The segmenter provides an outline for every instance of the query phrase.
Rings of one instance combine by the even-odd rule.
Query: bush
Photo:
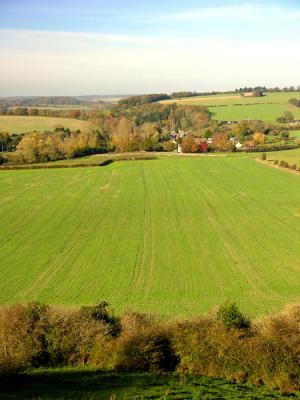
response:
[[[279,161],[277,159],[273,161],[274,166],[275,165],[278,165]]]
[[[57,313],[52,314],[51,327],[46,337],[47,343],[47,349],[49,356],[49,362],[51,366],[75,364],[80,365],[90,364],[97,346],[98,350],[101,343],[103,348],[111,339],[109,328],[101,321],[97,321],[90,316],[78,311],[65,314]],[[97,364],[101,364],[99,359]]]
[[[108,328],[112,336],[116,336],[119,332],[120,331],[119,322],[118,318],[115,317],[109,309],[108,310],[109,304],[104,301],[94,306],[86,306],[81,308],[81,313],[86,316],[96,321],[102,322],[103,324],[107,325]]]
[[[297,166],[298,165],[294,164],[289,167],[293,170],[297,170]]]
[[[4,164],[8,161],[7,160],[4,156],[0,154],[0,165]]]
[[[217,315],[217,319],[223,323],[223,325],[229,328],[245,329],[250,328],[251,324],[250,325],[250,320],[243,315],[238,308],[236,304],[236,303],[229,302],[229,301],[222,305],[221,305],[218,311]]]
[[[289,168],[289,164],[285,161],[284,160],[280,161],[279,165],[282,167],[287,168]]]
[[[261,159],[264,161],[266,161],[267,157],[266,153],[262,153]]]
[[[115,347],[115,368],[119,370],[128,371],[145,371],[149,372],[172,371],[175,369],[177,362],[177,358],[171,344],[170,336],[167,331],[162,330],[158,327],[150,327],[152,328],[142,330],[135,334],[122,335],[116,340]]]
[[[20,316],[23,310],[21,306],[17,305],[10,307],[1,309],[0,314],[0,330],[1,334],[0,349],[0,376],[14,375],[20,372],[30,365],[30,356],[26,344],[22,339],[21,334],[23,330],[22,324],[20,322]]]

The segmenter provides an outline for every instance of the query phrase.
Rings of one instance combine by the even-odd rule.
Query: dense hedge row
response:
[[[76,310],[60,310],[35,302],[27,304],[5,307],[0,310],[0,369],[2,376],[17,373],[29,367],[76,365],[90,365],[104,369],[130,371],[173,371],[217,377],[225,377],[239,382],[264,383],[271,387],[278,387],[282,390],[291,391],[300,388],[300,305],[289,306],[280,314],[257,321],[252,321],[240,312],[235,303],[227,303],[221,307],[217,313],[184,321],[170,322],[160,320],[154,316],[129,312],[125,313],[119,317],[114,316],[105,302]]]
[[[126,157],[117,157],[103,160],[102,162],[94,163],[74,163],[52,164],[39,164],[17,165],[4,165],[0,166],[0,170],[22,170],[43,169],[51,169],[72,168],[76,168],[106,166],[116,161],[125,161],[148,160],[154,160],[158,157],[150,156],[128,156]]]

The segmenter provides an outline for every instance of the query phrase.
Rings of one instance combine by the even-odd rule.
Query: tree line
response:
[[[176,371],[181,374],[196,374],[215,377],[222,377],[239,382],[255,384],[265,384],[272,388],[279,388],[283,391],[294,391],[300,389],[300,305],[288,305],[281,313],[256,320],[252,320],[238,309],[236,303],[226,302],[216,312],[190,319],[173,321],[164,320],[156,316],[128,311],[120,315],[115,315],[107,303],[102,302],[94,306],[86,306],[76,310],[61,310],[35,301],[27,304],[2,307],[0,311],[0,377],[14,376],[28,368],[91,365],[103,370],[126,371],[167,372]]]
[[[0,106],[4,105],[10,107],[28,107],[54,105],[83,105],[88,102],[80,100],[78,98],[70,96],[38,96],[34,97],[28,96],[22,97],[16,97],[0,98]]]
[[[289,103],[297,107],[300,107],[300,99],[292,98],[289,100]]]
[[[31,132],[21,137],[14,154],[10,156],[10,160],[17,163],[29,163],[51,161],[67,158],[71,158],[89,154],[109,152],[113,151],[120,152],[145,151],[172,151],[177,147],[172,132],[180,130],[188,130],[197,135],[210,124],[210,115],[206,108],[191,106],[164,105],[156,103],[123,109],[121,105],[113,108],[110,113],[98,113],[93,122],[94,128],[85,132],[73,131],[59,127],[53,132]]]

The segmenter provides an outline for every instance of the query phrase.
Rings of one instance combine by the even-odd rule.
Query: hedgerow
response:
[[[273,388],[279,388],[284,391],[293,391],[300,388],[300,305],[287,306],[280,314],[252,321],[240,311],[236,304],[228,302],[221,306],[217,313],[189,320],[175,322],[163,321],[151,315],[128,312],[120,316],[115,316],[106,301],[94,306],[83,307],[78,310],[61,310],[36,302],[32,302],[24,305],[15,305],[2,308],[0,312],[0,370],[1,376],[14,375],[30,367],[51,366],[88,365],[110,370],[159,372],[176,370],[183,374],[197,374],[216,377],[224,377],[238,382],[263,383]]]

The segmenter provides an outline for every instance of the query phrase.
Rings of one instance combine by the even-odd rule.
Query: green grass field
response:
[[[288,103],[290,98],[300,98],[300,92],[287,92],[285,93],[268,93],[262,97],[243,97],[236,95],[199,96],[175,100],[179,104],[202,105],[208,107],[211,113],[213,113],[213,118],[219,120],[251,120],[274,121],[279,117],[287,110],[291,111],[296,119],[300,119],[300,109]],[[174,102],[174,100],[167,100],[161,103],[167,103]]]
[[[51,170],[5,171],[0,172],[1,183],[0,210],[0,303],[9,303],[35,299],[57,305],[76,305],[92,303],[106,299],[118,311],[132,309],[170,315],[193,315],[210,310],[228,299],[236,300],[243,309],[254,315],[278,309],[284,304],[300,300],[300,191],[299,176],[265,166],[245,157],[163,157],[159,160],[118,162],[102,167]]]
[[[298,168],[299,166],[300,168],[300,148],[296,148],[298,149],[288,150],[287,151],[271,152],[267,153],[267,160],[270,160],[286,161],[291,165],[296,164]]]
[[[43,369],[30,371],[17,379],[15,378],[11,385],[7,384],[1,387],[0,399],[11,400],[21,399],[32,400],[40,399],[55,400],[61,399],[76,400],[80,399],[91,400],[115,400],[186,399],[253,399],[283,399],[287,398],[300,399],[300,393],[284,394],[276,390],[271,391],[263,386],[254,386],[229,382],[224,379],[216,379],[204,377],[186,376],[181,377],[175,374],[170,374],[124,373],[112,373],[98,371],[92,368],[62,368],[60,369]]]
[[[295,131],[290,131],[290,137],[294,137],[298,139],[300,139],[300,130],[293,130]]]
[[[19,133],[26,133],[34,130],[39,131],[52,130],[57,127],[60,126],[74,130],[79,129],[83,131],[89,129],[90,125],[89,122],[80,120],[65,118],[44,117],[36,116],[28,117],[30,116],[0,116],[0,132]]]

